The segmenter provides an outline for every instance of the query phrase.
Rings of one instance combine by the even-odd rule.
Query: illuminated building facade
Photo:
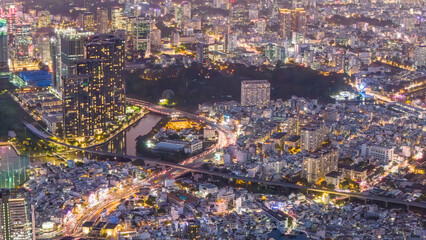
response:
[[[5,19],[0,19],[0,71],[8,71],[8,50],[9,52],[8,40],[7,23]]]
[[[326,126],[322,123],[309,123],[302,127],[300,131],[300,140],[301,150],[305,150],[309,152],[311,152],[315,151],[321,147],[324,142],[327,138],[329,131],[328,127]]]
[[[311,183],[315,182],[325,177],[325,175],[333,171],[338,171],[338,166],[339,150],[332,148],[322,148],[303,157],[303,165],[302,176],[307,179],[308,182]]]
[[[97,11],[97,29],[99,33],[103,34],[108,33],[109,29],[108,24],[108,9],[104,8],[98,8]]]
[[[17,25],[15,26],[16,34],[15,34],[13,43],[14,49],[14,59],[19,63],[25,62],[31,58],[32,56],[32,32],[31,25],[27,24],[20,24],[22,25]]]
[[[111,24],[112,30],[116,30],[125,29],[124,22],[125,24],[123,13],[123,9],[119,7],[114,7],[111,12]]]
[[[241,105],[244,106],[264,106],[268,104],[270,100],[270,83],[266,80],[246,80],[241,82]]]
[[[52,85],[57,92],[61,92],[63,85],[62,79],[70,75],[76,74],[75,62],[84,58],[84,45],[87,40],[94,33],[90,32],[78,32],[74,29],[64,29],[56,32],[56,38],[52,40],[51,50],[52,58],[52,65],[54,73],[53,76],[53,83]]]
[[[145,51],[148,49],[148,45],[151,29],[151,23],[149,19],[148,18],[140,17],[136,17],[133,22],[132,33],[133,44],[134,50],[141,50]]]
[[[295,9],[280,9],[280,15],[281,27],[282,25],[280,36],[284,39],[291,40],[292,38],[292,33],[295,32],[304,35],[306,31],[306,25],[307,21],[306,12],[303,8],[297,8]]]
[[[415,48],[414,55],[415,66],[418,67],[426,67],[426,43],[423,43]]]
[[[122,76],[122,72],[124,68],[124,40],[110,35],[96,35],[89,40],[85,45],[85,59],[81,60],[76,63],[76,74],[62,79],[64,79],[63,101],[64,127],[65,138],[92,136],[99,133],[105,132],[108,123],[113,123],[118,121],[125,113],[125,95],[124,82]]]
[[[92,106],[92,99],[91,82],[92,78],[88,75],[73,75],[64,78],[63,99],[63,116],[64,136],[67,138],[92,136],[94,132],[92,121],[93,121]]]
[[[94,32],[96,29],[96,23],[94,14],[90,12],[86,12],[82,14],[81,19],[81,25],[85,31],[89,31]]]
[[[95,35],[86,45],[86,59],[97,59],[105,61],[104,74],[105,80],[103,85],[105,96],[104,104],[106,115],[106,120],[112,122],[116,121],[125,114],[125,84],[122,76],[122,72],[124,69],[125,47],[125,43],[124,39],[116,37],[112,35]]]
[[[34,224],[34,218],[33,209],[30,204],[30,195],[28,191],[24,189],[0,189],[0,240],[35,240]]]

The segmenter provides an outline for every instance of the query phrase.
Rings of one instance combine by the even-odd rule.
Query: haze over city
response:
[[[106,0],[0,0],[0,240],[73,239],[137,240],[154,239],[328,240],[401,239],[420,240],[425,238],[426,181],[425,174],[426,120],[426,3],[421,0]]]

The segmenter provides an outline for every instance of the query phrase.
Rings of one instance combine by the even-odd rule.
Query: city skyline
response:
[[[426,4],[419,0],[206,0],[5,0],[0,2],[0,240],[71,239],[101,239],[110,240],[145,239],[423,239],[426,202],[425,182],[426,142]]]

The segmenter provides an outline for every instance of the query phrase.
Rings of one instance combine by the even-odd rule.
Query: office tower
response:
[[[182,7],[182,17],[187,20],[190,20],[192,16],[191,11],[191,3],[189,1],[185,1],[181,3]]]
[[[114,7],[111,12],[111,26],[112,30],[116,30],[125,29],[123,10],[122,8],[118,7]]]
[[[150,31],[152,26],[151,22],[148,18],[142,17],[136,17],[133,22],[132,32],[133,46],[134,50],[140,51],[139,50],[145,51],[147,50],[149,46],[148,46]]]
[[[320,148],[326,139],[327,139],[329,131],[328,127],[323,123],[321,122],[310,122],[302,127],[300,131],[300,142],[301,150],[305,150],[309,152],[311,152],[315,151]]]
[[[192,15],[191,12],[191,3],[187,1],[183,1],[183,2],[179,4],[175,4],[174,14],[175,20],[175,21],[179,27],[180,26],[183,25],[181,24],[190,20]]]
[[[49,12],[50,11],[41,11],[38,15],[38,28],[40,28],[49,27],[51,23],[51,16]]]
[[[30,204],[30,196],[29,192],[25,189],[19,188],[21,189],[0,189],[0,240],[35,240],[34,221],[33,207]]]
[[[39,36],[38,41],[38,50],[39,56],[38,56],[41,61],[47,65],[51,60],[51,53],[50,46],[51,48],[50,39],[48,35],[42,35],[44,36]]]
[[[86,31],[95,32],[96,28],[96,26],[95,17],[93,13],[90,12],[86,12],[82,14],[81,19],[81,27]]]
[[[268,104],[270,100],[270,83],[266,80],[246,80],[241,82],[241,105],[244,106],[264,106]]]
[[[308,183],[313,183],[325,177],[325,175],[333,171],[338,171],[338,163],[339,153],[338,149],[330,148],[321,148],[316,151],[309,154],[303,157],[303,163],[302,176],[307,179]]]
[[[32,34],[31,25],[27,24],[19,24],[21,25],[16,25],[15,28],[16,33],[14,35],[13,45],[14,49],[14,58],[18,63],[27,61],[28,60],[32,57],[32,51],[30,51],[30,49],[32,45]]]
[[[5,19],[0,19],[0,71],[8,71],[9,67],[8,66],[8,53],[9,49],[8,40],[8,34],[7,23]]]
[[[208,58],[208,52],[209,52],[208,48],[208,44],[202,42],[198,42],[196,45],[196,62],[204,64],[205,62]]]
[[[179,46],[180,44],[180,35],[178,31],[173,31],[171,35],[171,42],[170,40],[171,45],[175,46]]]
[[[281,38],[289,40],[293,39],[292,38],[292,32],[296,32],[301,34],[303,35],[305,34],[307,18],[306,17],[306,11],[302,8],[298,8],[294,9],[280,9],[280,19],[282,28],[280,34]]]
[[[30,165],[30,161],[28,156],[20,154],[13,144],[7,144],[9,143],[0,145],[0,188],[15,188],[19,187],[28,180],[27,171]]]
[[[231,53],[236,49],[237,45],[237,35],[232,33],[230,33],[226,35],[226,43],[225,48],[226,46],[226,52]]]
[[[162,42],[161,41],[161,30],[157,28],[156,28],[151,31],[151,42],[152,46],[161,46]]]
[[[108,24],[108,9],[104,8],[98,8],[97,11],[97,27],[98,25],[97,31],[102,34],[108,33],[109,29]]]
[[[257,32],[260,34],[265,34],[266,30],[266,20],[263,18],[259,18],[257,22]]]
[[[15,33],[15,25],[17,20],[16,17],[16,7],[13,5],[11,5],[8,10],[7,17],[7,21],[8,31],[9,35],[11,35]]]
[[[96,59],[103,60],[105,64],[104,67],[104,79],[102,92],[105,97],[103,104],[106,122],[112,122],[116,121],[125,114],[125,84],[122,76],[122,72],[124,69],[125,45],[124,39],[116,37],[112,35],[96,35],[90,39],[90,41],[85,45],[86,51],[86,59]]]
[[[286,56],[286,50],[284,46],[281,46],[275,43],[270,43],[266,45],[265,50],[265,56],[269,61],[274,62],[278,61],[285,62]]]
[[[57,31],[55,39],[51,41],[52,65],[54,73],[53,76],[53,83],[52,85],[57,92],[61,93],[63,85],[62,79],[70,75],[76,74],[75,62],[84,58],[84,44],[87,40],[94,33],[90,32],[78,32],[74,29],[63,29]]]

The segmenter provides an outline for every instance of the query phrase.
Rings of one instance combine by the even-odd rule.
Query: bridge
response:
[[[119,154],[101,151],[91,150],[75,146],[69,145],[49,139],[45,139],[47,141],[77,150],[83,151],[85,152],[107,156],[116,157],[126,158],[134,160],[138,159],[142,161],[165,166],[177,169],[181,169],[205,174],[213,176],[221,177],[227,179],[237,179],[242,180],[248,182],[254,182],[266,185],[275,186],[293,189],[315,192],[331,194],[348,197],[359,198],[359,199],[368,200],[378,201],[386,203],[392,203],[402,205],[409,207],[415,207],[423,209],[426,209],[426,204],[419,202],[410,202],[398,199],[378,196],[369,195],[365,195],[357,193],[347,192],[339,192],[339,191],[310,187],[285,182],[271,181],[244,176],[225,173],[207,170],[163,161],[156,159],[149,158],[136,156],[126,155]]]

